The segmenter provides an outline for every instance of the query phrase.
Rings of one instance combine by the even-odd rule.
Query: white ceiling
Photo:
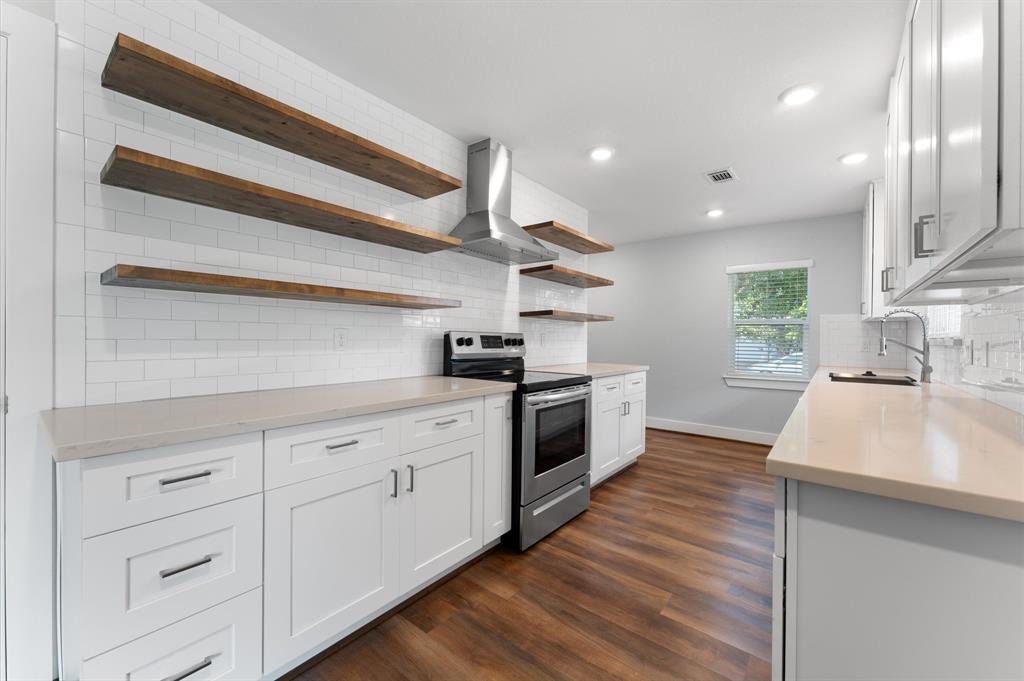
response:
[[[906,10],[906,0],[785,0],[516,2],[260,0],[209,0],[219,10],[397,106],[469,142],[492,135],[512,148],[515,169],[591,210],[590,232],[616,243],[704,230],[860,211],[868,181],[880,175],[886,94]],[[781,90],[804,81],[821,84],[821,96],[803,107],[788,109],[776,100]],[[713,187],[702,172],[732,165],[740,180]],[[588,150],[603,143],[616,148],[614,159],[600,166],[589,159]],[[870,153],[869,161],[851,168],[837,163],[838,155],[859,149]],[[714,206],[726,210],[725,217],[712,221],[703,213]]]

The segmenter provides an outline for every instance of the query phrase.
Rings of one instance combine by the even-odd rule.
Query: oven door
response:
[[[521,502],[524,506],[590,472],[590,434],[589,417],[591,398],[590,385],[584,385],[531,394],[523,397]]]

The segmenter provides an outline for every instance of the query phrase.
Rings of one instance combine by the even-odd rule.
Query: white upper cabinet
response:
[[[918,0],[910,25],[910,135],[911,139],[910,160],[910,218],[909,247],[905,264],[907,282],[914,282],[926,275],[932,267],[932,254],[937,250],[938,173],[937,137],[938,133],[938,71],[937,67],[938,21],[938,0]]]
[[[885,264],[879,276],[885,305],[975,303],[1024,286],[1024,233],[1021,229],[1021,92],[1024,61],[1020,45],[1024,24],[1020,0],[914,0],[891,84],[886,133],[886,161]]]
[[[997,213],[999,56],[998,49],[999,5],[995,2],[958,2],[942,3],[940,38],[940,120],[939,153],[940,165],[939,178],[941,215],[934,257],[943,258],[956,254],[997,228]]]

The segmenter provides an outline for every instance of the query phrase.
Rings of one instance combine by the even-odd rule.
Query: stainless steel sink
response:
[[[830,372],[829,375],[831,381],[836,382],[850,382],[872,384],[897,385],[908,386],[919,386],[918,381],[909,376],[878,375],[871,371],[867,371],[861,374]]]

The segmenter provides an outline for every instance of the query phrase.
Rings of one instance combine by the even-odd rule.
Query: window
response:
[[[813,265],[812,261],[789,262],[726,268],[731,282],[732,304],[730,319],[733,333],[733,352],[732,375],[753,378],[805,379],[808,373],[806,346],[808,326],[808,268]]]

